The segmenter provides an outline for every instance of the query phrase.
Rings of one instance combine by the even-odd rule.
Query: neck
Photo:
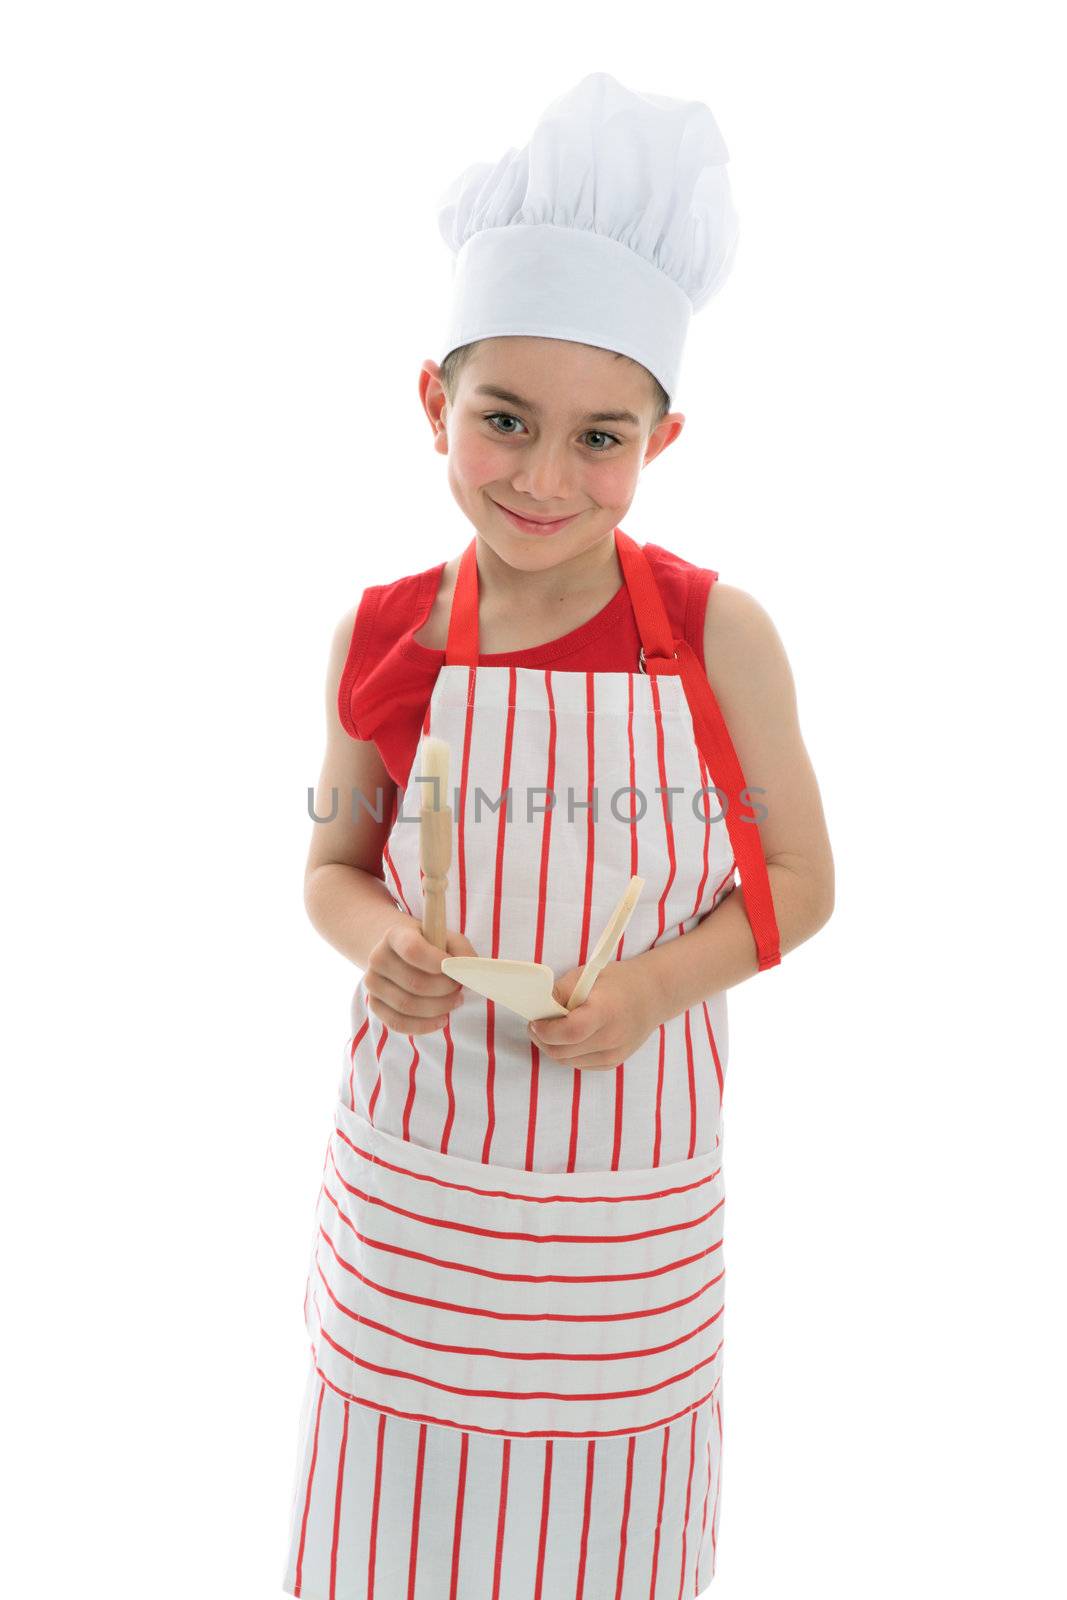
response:
[[[482,537],[477,539],[476,554],[480,594],[484,600],[509,605],[522,605],[524,609],[551,609],[564,600],[575,600],[585,594],[600,594],[611,588],[616,590],[624,580],[613,531],[572,557],[540,570],[517,569],[501,559]]]

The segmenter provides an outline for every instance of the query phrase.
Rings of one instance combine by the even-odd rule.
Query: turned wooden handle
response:
[[[443,951],[447,948],[445,897],[448,871],[451,861],[452,827],[452,810],[448,807],[437,808],[423,807],[420,812],[420,866],[423,874],[422,883],[423,907],[422,932],[427,941]]]

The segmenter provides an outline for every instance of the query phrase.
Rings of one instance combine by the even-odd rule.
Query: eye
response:
[[[486,415],[485,420],[493,424],[499,419],[504,419],[513,422],[519,422],[519,419],[510,414],[504,413],[494,413]],[[495,431],[511,434],[512,430],[502,430],[495,427]]]
[[[608,440],[613,444],[620,444],[621,442],[618,437],[596,430],[590,430],[586,436]],[[593,453],[606,453],[604,449],[597,448]]]

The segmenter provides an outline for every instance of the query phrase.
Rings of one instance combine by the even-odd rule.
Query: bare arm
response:
[[[384,882],[382,860],[396,788],[373,742],[352,739],[341,723],[337,707],[337,693],[355,620],[355,608],[341,619],[334,633],[326,678],[327,745],[315,797],[315,814],[323,818],[331,815],[335,790],[337,815],[331,821],[314,822],[305,873],[304,896],[307,912],[318,933],[362,970],[368,967],[370,951],[388,927],[410,920]],[[353,820],[352,793],[366,795],[368,805],[381,814],[381,821],[357,803]]]
[[[314,804],[315,815],[332,819],[314,823],[305,872],[304,899],[310,920],[322,937],[363,971],[369,1009],[392,1029],[409,1035],[439,1029],[461,998],[461,985],[440,971],[443,954],[476,954],[470,942],[457,932],[447,934],[447,953],[431,945],[421,933],[421,917],[403,911],[384,881],[382,860],[397,788],[373,742],[354,739],[341,724],[336,699],[355,620],[356,608],[340,619],[333,638],[326,678],[327,743]]]
[[[709,593],[704,632],[704,648],[709,680],[721,709],[747,783],[768,813],[759,824],[783,955],[814,935],[828,921],[834,907],[834,863],[817,781],[800,730],[794,679],[782,642],[769,615],[753,597],[741,589],[715,582]],[[740,885],[687,935],[635,957],[654,983],[664,1021],[720,989],[729,988],[758,972],[757,955]]]

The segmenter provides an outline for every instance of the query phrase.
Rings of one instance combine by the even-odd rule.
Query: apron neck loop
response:
[[[741,807],[750,805],[745,779],[725,722],[708,679],[694,650],[685,639],[674,635],[651,564],[641,547],[619,528],[614,529],[615,543],[641,638],[639,670],[654,675],[679,675],[692,717],[696,740],[716,783],[727,798],[725,818],[744,892],[745,908],[757,948],[759,971],[777,965],[781,961],[780,939],[765,857],[755,818],[740,818]],[[475,536],[462,555],[452,604],[444,665],[478,666],[478,578]]]
[[[637,543],[617,527],[614,531],[616,549],[634,612],[641,641],[641,671],[645,670],[645,660],[671,662],[676,654],[676,644],[670,622],[649,560]],[[463,552],[452,602],[444,660],[445,665],[477,666],[479,657],[477,539],[476,535]]]

